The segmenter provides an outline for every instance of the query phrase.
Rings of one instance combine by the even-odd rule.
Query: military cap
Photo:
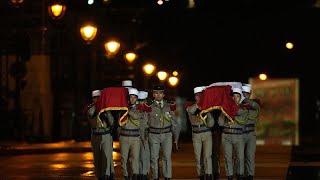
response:
[[[160,84],[156,85],[153,86],[153,91],[164,91],[165,90],[164,85]]]

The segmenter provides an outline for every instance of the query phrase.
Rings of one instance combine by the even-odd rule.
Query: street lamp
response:
[[[104,44],[104,45],[107,55],[114,55],[119,51],[120,47],[120,43],[114,40],[112,40],[107,42]]]
[[[128,63],[130,64],[134,62],[136,60],[137,56],[134,52],[129,52],[125,54],[125,58]]]
[[[169,77],[168,81],[170,85],[170,86],[174,87],[177,86],[178,82],[179,84],[179,80],[176,76],[172,76],[170,77]]]
[[[177,71],[173,71],[172,75],[173,73],[173,76],[178,76],[179,73]]]
[[[148,63],[149,64],[145,64],[143,67],[143,70],[147,76],[151,76],[149,75],[153,74],[154,70],[155,72],[156,67],[152,64]]]
[[[267,75],[263,73],[259,74],[259,79],[262,80],[266,80],[267,79]]]
[[[53,20],[57,20],[61,19],[64,15],[66,10],[66,5],[64,4],[60,1],[55,1],[53,2],[49,5],[48,10],[50,16]]]
[[[90,44],[92,40],[96,37],[97,31],[97,27],[93,25],[89,24],[87,24],[85,25],[80,28],[80,32],[83,39],[89,44]]]
[[[159,71],[157,74],[158,77],[160,81],[162,81],[166,80],[166,79],[168,75],[168,73],[164,71]]]

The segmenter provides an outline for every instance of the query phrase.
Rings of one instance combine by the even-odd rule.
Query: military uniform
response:
[[[200,112],[197,107],[196,104],[193,105],[187,108],[189,119],[191,123],[192,129],[192,137],[195,156],[196,159],[197,171],[198,176],[200,176],[200,179],[204,179],[204,174],[206,177],[206,179],[212,179],[212,137],[211,128],[214,124],[214,120],[210,113],[207,113],[206,118],[205,119],[201,119],[201,118],[197,112]]]
[[[121,163],[122,167],[123,175],[125,179],[129,179],[128,167],[128,160],[130,160],[129,164],[131,165],[132,175],[132,180],[138,179],[139,169],[140,144],[141,143],[140,136],[140,124],[141,114],[139,110],[138,111],[137,106],[138,105],[134,104],[130,107],[128,114],[129,114],[128,119],[126,123],[120,127],[119,134],[120,149],[121,157]],[[129,90],[129,95],[131,95],[131,91],[135,91],[137,96],[138,95],[138,91],[134,88],[130,89]]]
[[[98,112],[96,112],[95,104],[91,103],[86,109],[86,113],[87,117],[90,122],[91,130],[91,144],[93,153],[93,157],[96,177],[100,180],[105,179],[113,179],[114,175],[114,163],[112,154],[113,150],[112,144],[113,140],[110,134],[110,127],[113,125],[114,119],[110,112],[108,111],[102,113],[97,118]],[[94,96],[94,92],[98,91],[92,91]]]
[[[172,176],[172,164],[171,160],[172,148],[172,140],[174,137],[174,142],[177,143],[180,131],[180,125],[177,121],[175,115],[175,111],[170,108],[170,104],[163,100],[159,101],[153,101],[151,105],[150,104],[151,111],[147,113],[147,126],[149,134],[148,140],[149,140],[150,153],[151,157],[151,161],[152,179],[159,179],[158,169],[159,167],[158,162],[160,150],[161,147],[162,153],[162,174],[165,179],[170,179]],[[158,86],[154,86],[154,91],[164,91],[164,87],[160,85]]]
[[[260,108],[259,104],[253,100],[251,99],[246,98],[244,101],[243,105],[249,110],[249,113],[245,122],[244,129],[244,172],[245,176],[247,176],[246,180],[253,180],[253,178],[255,174],[255,161],[256,141],[256,135],[255,131],[256,123],[258,119]],[[242,89],[244,92],[251,93],[251,88],[252,87],[248,86]]]
[[[194,96],[196,102],[191,106],[187,107],[187,111],[190,122],[192,129],[192,135],[193,145],[196,162],[197,169],[197,173],[200,179],[212,179],[212,138],[211,127],[213,127],[214,121],[213,116],[212,118],[211,113],[207,113],[205,117],[200,117],[200,110],[197,105],[200,101],[201,94],[205,88],[205,86],[194,87]]]
[[[238,180],[241,180],[244,173],[244,136],[243,134],[244,126],[241,122],[245,119],[248,114],[248,110],[239,107],[239,109],[232,124],[231,125],[229,121],[221,112],[221,116],[219,118],[219,125],[223,127],[222,136],[222,144],[224,153],[225,165],[226,177],[227,175],[228,180],[232,180],[233,178],[234,172],[234,168],[233,163],[237,167],[236,170],[236,175]],[[235,90],[239,88],[233,88],[233,92],[238,92],[243,96],[240,88],[240,92]],[[233,158],[233,153],[237,157]],[[235,163],[232,161],[235,160]]]

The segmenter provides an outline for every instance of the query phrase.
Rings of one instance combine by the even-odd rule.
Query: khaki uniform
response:
[[[250,99],[246,99],[244,103],[249,104],[250,107],[246,122],[244,126],[244,172],[247,177],[248,180],[252,179],[255,174],[255,161],[256,141],[256,135],[255,131],[256,123],[258,119],[260,107],[259,106],[254,100]]]
[[[97,113],[93,104],[91,104],[87,112],[87,116],[90,122],[91,128],[91,143],[93,154],[94,164],[96,177],[99,179],[112,179],[114,175],[114,163],[112,154],[113,150],[112,142],[113,144],[113,139],[110,133],[110,129],[114,122],[114,118],[108,110],[100,114],[100,119],[97,118]]]
[[[207,113],[206,118],[205,119],[201,119],[198,112],[197,114],[197,108],[196,104],[193,105],[187,108],[189,119],[191,123],[192,129],[192,137],[195,156],[197,168],[197,173],[199,177],[206,175],[207,179],[212,179],[212,143],[212,137],[211,128],[214,124],[214,120],[211,114],[212,113]]]
[[[132,170],[131,171],[133,175],[132,174],[132,179],[136,179],[138,178],[139,170],[139,165],[140,147],[141,143],[140,136],[140,124],[141,114],[139,110],[137,110],[136,105],[135,105],[130,108],[128,115],[129,113],[128,120],[124,125],[120,127],[119,134],[120,149],[121,155],[121,162],[123,174],[125,178],[125,179],[129,178],[128,167],[127,168],[128,162],[129,159]]]
[[[177,143],[179,137],[180,129],[181,128],[175,117],[175,112],[170,109],[170,104],[162,100],[161,105],[154,101],[150,106],[152,111],[147,113],[146,122],[147,120],[146,127],[149,133],[149,138],[148,136],[150,151],[151,163],[152,179],[159,179],[158,168],[159,168],[158,163],[160,148],[162,151],[162,173],[164,178],[168,179],[172,177],[172,164],[171,160],[172,148],[172,138]]]
[[[244,125],[240,124],[239,121],[244,118],[248,115],[248,110],[245,110],[241,108],[239,108],[233,124],[229,125],[228,121],[230,121],[222,114],[219,118],[219,125],[223,126],[222,139],[222,143],[224,154],[226,175],[228,179],[232,179],[232,177],[234,174],[234,168],[233,164],[237,167],[235,175],[236,173],[238,180],[239,178],[240,180],[244,173],[244,139],[243,133]],[[235,159],[235,163],[233,163],[233,151],[234,151]]]

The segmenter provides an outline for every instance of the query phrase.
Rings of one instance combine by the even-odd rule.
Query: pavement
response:
[[[69,152],[73,153],[82,152],[92,152],[91,145],[90,141],[85,141],[67,140],[56,142],[51,142],[47,143],[39,142],[15,141],[8,141],[0,140],[0,156],[18,155],[29,154],[43,154],[54,153]],[[293,146],[291,152],[291,161],[300,162],[313,162],[315,161],[320,162],[320,147],[316,146]],[[178,143],[184,148],[182,149],[188,149],[188,150],[192,149],[192,142],[183,141]],[[119,152],[120,149],[119,142],[115,141],[113,145],[114,151]],[[260,149],[266,149],[262,146],[257,146],[257,152]]]
[[[83,141],[67,140],[65,141],[54,142],[48,143],[33,143],[22,141],[0,141],[0,156],[7,155],[11,155],[30,154],[44,154],[49,153],[70,152],[91,152],[92,150],[90,141]]]
[[[0,156],[18,155],[31,154],[44,154],[55,153],[68,152],[72,153],[83,152],[92,152],[91,143],[90,141],[65,140],[65,141],[42,143],[22,141],[0,141]],[[181,140],[183,141],[179,142],[179,147],[189,151],[193,150],[192,145],[192,141],[188,142]],[[118,141],[114,141],[113,144],[113,150],[117,152],[121,151],[120,150],[120,146]]]

